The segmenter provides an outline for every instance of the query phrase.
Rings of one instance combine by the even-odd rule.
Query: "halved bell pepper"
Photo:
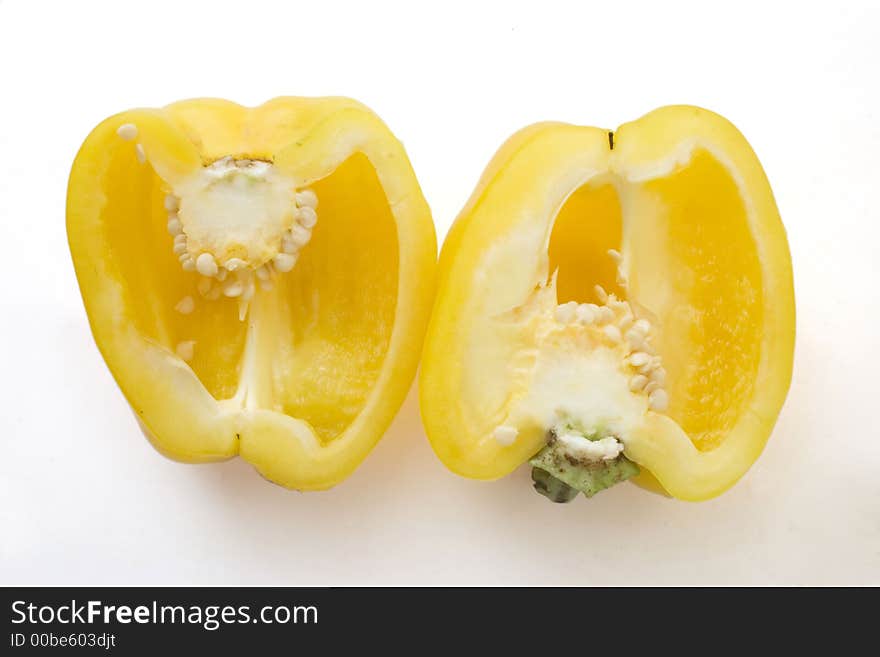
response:
[[[535,124],[514,135],[495,155],[445,241],[440,258],[437,296],[425,343],[420,380],[421,413],[433,448],[447,466],[461,475],[482,479],[500,478],[529,461],[536,490],[556,501],[568,501],[581,492],[589,496],[625,478],[685,500],[702,500],[720,494],[740,479],[761,452],[785,399],[791,376],[795,328],[791,264],[786,235],[767,179],[751,147],[733,125],[718,115],[696,107],[678,106],[661,108],[614,131],[556,123]]]
[[[378,441],[404,399],[414,375],[433,292],[436,242],[430,213],[403,148],[384,124],[363,105],[346,98],[278,98],[254,109],[215,99],[182,101],[160,109],[137,109],[109,117],[89,135],[72,165],[67,200],[67,233],[79,284],[95,341],[150,441],[163,454],[184,462],[216,461],[240,455],[272,481],[299,490],[326,489],[347,477]]]

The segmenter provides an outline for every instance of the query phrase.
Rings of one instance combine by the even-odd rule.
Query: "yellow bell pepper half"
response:
[[[435,304],[425,343],[420,380],[421,414],[433,448],[446,465],[460,475],[482,479],[500,478],[531,459],[536,488],[556,501],[566,501],[581,491],[590,494],[637,473],[636,482],[686,500],[710,499],[732,486],[758,457],[773,428],[790,384],[795,331],[795,311],[790,258],[786,236],[768,181],[755,154],[737,128],[718,115],[694,106],[663,107],[614,131],[556,123],[534,124],[511,137],[493,158],[442,247]]]
[[[403,148],[385,125],[363,105],[345,98],[290,98],[278,98],[254,109],[215,99],[187,100],[163,108],[130,110],[105,120],[87,137],[72,166],[67,199],[67,231],[75,270],[95,341],[148,438],[161,453],[184,462],[210,462],[241,455],[268,479],[295,490],[327,489],[347,477],[376,444],[404,399],[414,375],[434,288],[436,242],[430,213]]]

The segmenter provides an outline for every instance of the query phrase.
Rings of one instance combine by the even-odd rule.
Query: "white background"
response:
[[[0,328],[0,427],[0,584],[64,584],[244,583],[290,585],[393,584],[880,584],[880,403],[877,396],[878,315],[880,11],[869,3],[549,2],[462,3],[308,2],[55,2],[0,0],[0,295],[3,312]],[[765,166],[788,230],[793,255],[798,309],[798,335],[793,386],[768,449],[741,483],[720,498],[703,504],[676,503],[626,484],[569,505],[552,505],[531,490],[527,467],[496,484],[464,480],[447,472],[428,447],[412,392],[389,433],[354,476],[331,492],[300,494],[269,485],[241,461],[191,467],[165,460],[147,444],[92,342],[67,249],[64,220],[67,175],[76,150],[91,128],[112,112],[197,96],[223,96],[248,105],[285,95],[349,94],[374,108],[404,142],[431,208],[441,240],[494,150],[511,132],[531,122],[550,118],[611,128],[666,103],[695,103],[725,114],[746,134]]]

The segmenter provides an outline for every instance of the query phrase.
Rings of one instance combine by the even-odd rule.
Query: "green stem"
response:
[[[535,456],[528,462],[533,466],[532,474],[535,490],[554,502],[561,503],[569,502],[581,491],[588,499],[597,493],[634,476],[640,472],[638,466],[621,454],[614,459],[593,461],[577,460],[562,452],[554,439]]]

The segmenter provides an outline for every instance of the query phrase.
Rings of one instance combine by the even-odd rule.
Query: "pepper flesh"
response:
[[[718,495],[736,482],[760,454],[779,413],[790,383],[794,340],[794,302],[790,258],[785,233],[767,179],[749,144],[727,120],[700,107],[674,106],[657,110],[614,131],[556,123],[536,124],[517,133],[496,153],[447,237],[440,258],[437,296],[426,338],[420,378],[422,420],[434,450],[449,468],[464,476],[487,480],[505,476],[545,447],[548,423],[524,414],[518,427],[505,425],[515,405],[535,391],[519,382],[538,380],[533,364],[542,358],[541,346],[523,337],[524,317],[536,306],[529,298],[553,295],[552,303],[597,301],[592,287],[597,283],[629,303],[657,326],[656,346],[667,372],[668,410],[629,413],[623,454],[642,469],[635,482],[681,499],[700,500]],[[558,367],[572,369],[567,384],[576,385],[579,352],[572,350]],[[602,390],[597,386],[578,389],[582,401]],[[504,440],[492,439],[497,427],[503,427]],[[616,269],[612,253],[622,261]]]
[[[404,399],[414,374],[433,293],[436,244],[430,213],[401,144],[370,110],[349,98],[278,98],[253,109],[217,99],[186,100],[160,109],[129,110],[103,121],[87,138],[73,164],[68,191],[66,229],[78,280],[95,341],[148,438],[162,454],[184,462],[211,462],[240,455],[271,480],[289,488],[312,490],[329,488],[349,475],[378,441]],[[293,270],[277,276],[273,289],[258,290],[240,322],[240,303],[224,296],[208,301],[198,294],[196,273],[183,270],[172,250],[163,200],[165,194],[208,165],[230,157],[267,163],[319,199],[319,219]],[[136,141],[127,142],[116,133],[124,126],[135,126]],[[179,354],[192,355],[187,364]]]

